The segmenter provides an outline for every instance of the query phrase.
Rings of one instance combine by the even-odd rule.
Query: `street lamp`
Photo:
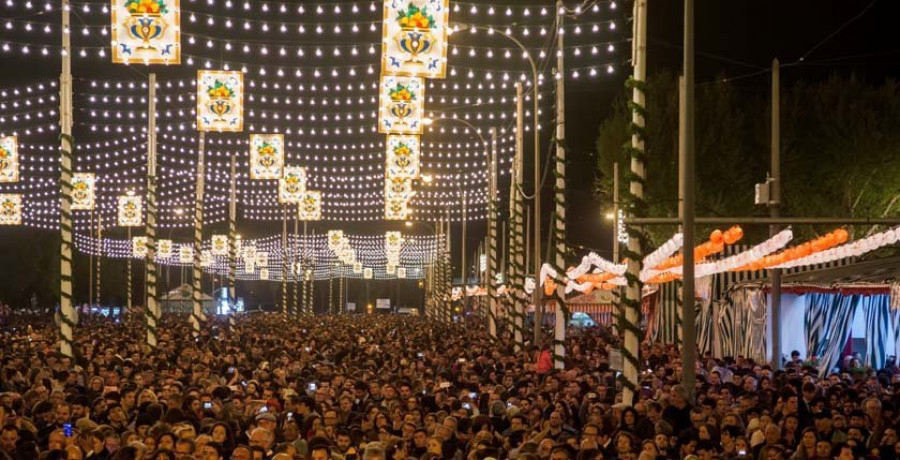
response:
[[[462,216],[461,223],[462,229],[461,252],[462,256],[461,265],[461,282],[463,286],[463,302],[467,306],[465,288],[467,281],[466,250],[466,230],[467,226],[466,201],[465,191],[460,189],[462,205]],[[464,119],[452,117],[442,117],[434,119],[424,117],[421,122],[426,126],[430,126],[439,121],[454,121],[463,124],[472,130],[478,137],[481,141],[484,148],[485,157],[490,161],[489,144],[479,130],[470,122]],[[488,196],[493,199],[489,191]]]
[[[539,102],[538,95],[539,76],[536,64],[530,53],[521,41],[501,30],[490,27],[475,25],[469,25],[468,30],[485,30],[489,35],[498,34],[508,39],[514,43],[522,50],[530,65],[532,73],[533,103],[533,129],[534,151],[534,211],[533,266],[535,280],[539,276],[541,265],[541,260],[539,256],[541,252],[541,166],[539,120]],[[533,296],[535,308],[535,314],[534,343],[539,345],[541,333],[540,325],[542,308],[540,304],[541,294],[539,289],[535,289]]]

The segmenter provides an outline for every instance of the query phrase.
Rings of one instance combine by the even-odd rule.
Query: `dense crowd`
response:
[[[739,356],[720,360],[705,356],[699,363],[695,400],[680,382],[682,369],[676,348],[645,344],[640,357],[645,366],[634,406],[621,403],[621,386],[607,359],[616,338],[605,328],[573,329],[568,335],[565,371],[551,369],[549,347],[527,345],[519,350],[506,338],[491,340],[475,318],[456,325],[438,324],[423,318],[394,316],[317,317],[286,320],[279,315],[259,314],[242,317],[233,331],[224,324],[207,324],[196,338],[184,317],[163,317],[157,349],[146,347],[144,327],[137,320],[120,323],[93,321],[76,329],[75,358],[59,357],[54,324],[14,323],[4,328],[0,348],[0,459],[193,459],[274,460],[443,459],[694,459],[808,460],[830,458],[897,458],[898,372],[892,362],[887,370],[825,374],[795,358],[781,371]]]

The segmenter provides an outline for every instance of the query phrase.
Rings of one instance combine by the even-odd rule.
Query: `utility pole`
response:
[[[520,80],[516,85],[516,126],[515,151],[510,192],[511,205],[510,214],[510,259],[512,268],[510,272],[510,288],[509,293],[514,314],[514,338],[516,350],[521,352],[524,348],[524,326],[526,298],[524,288],[527,263],[525,238],[527,233],[523,225],[524,205],[523,189],[524,173],[524,104],[523,85]]]
[[[685,161],[683,185],[684,189],[683,236],[684,240],[683,253],[683,288],[682,311],[683,338],[682,357],[683,367],[682,382],[688,391],[690,404],[693,404],[695,395],[696,365],[695,286],[694,246],[695,224],[695,182],[694,99],[694,0],[685,0],[684,9],[684,113],[684,157]]]
[[[229,202],[228,231],[227,276],[228,299],[229,305],[228,319],[229,329],[233,332],[236,327],[235,309],[237,304],[235,283],[237,258],[239,257],[237,244],[236,221],[236,155],[232,153],[230,161],[230,187]]]
[[[772,76],[771,89],[772,93],[771,120],[771,160],[770,217],[775,218],[780,217],[781,196],[780,151],[780,64],[776,57],[772,65]],[[781,310],[781,269],[776,268],[770,271],[772,289],[771,294],[771,302],[772,306],[769,318],[772,330],[771,336],[773,365],[776,370],[782,370],[780,314]],[[779,230],[779,225],[771,225],[770,230],[770,235],[775,235]]]

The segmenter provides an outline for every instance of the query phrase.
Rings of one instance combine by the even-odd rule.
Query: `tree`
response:
[[[819,83],[798,83],[783,91],[781,106],[783,216],[876,217],[897,215],[900,204],[900,85],[891,79],[876,87],[852,77],[833,77]],[[748,90],[727,81],[696,87],[696,126],[695,137],[697,214],[704,216],[760,216],[768,214],[767,208],[753,204],[753,186],[765,179],[770,159],[770,96],[768,91]],[[666,71],[650,77],[647,84],[647,176],[645,194],[651,216],[677,216],[678,152],[678,96],[676,76]],[[612,201],[612,162],[619,161],[621,174],[631,169],[621,146],[628,141],[627,130],[631,115],[624,95],[615,103],[613,115],[601,124],[598,135],[597,194],[606,201]],[[652,240],[658,244],[670,236],[676,228],[655,226],[648,229]],[[796,238],[807,238],[834,227],[795,227]],[[761,226],[746,230],[749,241],[760,241],[769,230]],[[697,228],[699,238],[712,228]],[[628,181],[623,174],[620,185],[625,191]],[[856,232],[866,234],[875,228],[867,228]]]

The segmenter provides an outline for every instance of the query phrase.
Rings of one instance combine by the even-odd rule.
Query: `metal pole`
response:
[[[201,322],[205,320],[202,301],[202,275],[201,260],[202,244],[204,187],[205,173],[204,164],[205,142],[205,131],[198,131],[198,151],[194,227],[193,250],[192,283],[192,312],[191,319],[192,329],[195,336],[199,335]]]
[[[72,126],[72,89],[69,0],[62,0],[62,58],[60,80],[60,227],[60,338],[59,342],[60,352],[63,356],[73,358],[73,331],[75,312],[72,302],[73,280],[72,245],[72,175],[73,153]]]
[[[88,296],[87,301],[89,312],[95,301],[94,285],[94,252],[89,253],[88,275]],[[94,216],[94,210],[92,209],[90,213],[88,231],[91,238],[95,235]],[[98,239],[96,251],[99,252],[99,239]]]
[[[490,337],[497,339],[497,296],[494,275],[498,272],[497,243],[497,219],[498,210],[496,205],[497,171],[496,161],[497,157],[497,129],[493,126],[490,130],[491,138],[491,148],[487,155],[489,162],[488,199],[489,225],[487,243],[488,264],[485,274],[488,299],[488,325]]]
[[[555,175],[555,208],[553,220],[554,224],[555,259],[552,263],[559,274],[565,273],[566,265],[565,261],[566,251],[566,218],[565,185],[566,181],[565,122],[565,87],[563,10],[564,5],[562,0],[556,0],[557,30],[556,108]],[[554,369],[565,369],[565,348],[567,308],[566,303],[565,285],[561,282],[557,285],[556,298],[556,307],[554,327]]]
[[[232,152],[230,166],[230,183],[229,206],[228,235],[228,245],[229,249],[227,257],[228,268],[227,279],[228,290],[229,312],[228,318],[229,328],[233,331],[236,326],[235,310],[237,305],[236,296],[236,286],[235,284],[237,260],[239,256],[237,244],[236,221],[236,155]]]
[[[683,261],[683,297],[682,301],[683,333],[682,359],[683,365],[682,382],[689,394],[689,401],[693,403],[695,394],[696,350],[695,300],[694,255],[693,251],[695,228],[695,191],[694,174],[695,170],[694,111],[694,0],[685,0],[684,13],[684,137],[684,157],[685,161],[683,181],[684,192],[683,233],[684,238]]]
[[[683,232],[684,205],[684,196],[685,186],[684,182],[687,163],[686,159],[685,130],[686,126],[685,93],[685,81],[682,74],[678,79],[679,102],[678,147],[678,228],[679,232]],[[684,322],[683,313],[686,300],[683,280],[675,280],[677,305],[676,303],[676,323],[680,322],[682,326],[672,325],[671,327],[678,328],[675,332],[674,341],[676,346],[684,344],[684,335],[683,326]]]
[[[155,258],[156,254],[156,124],[155,116],[156,106],[156,82],[155,73],[150,73],[148,84],[148,124],[147,141],[148,145],[147,164],[147,216],[145,229],[147,253],[146,266],[146,306],[145,310],[147,333],[147,345],[154,349],[157,345],[157,324],[160,318],[160,310],[157,300],[157,270]]]
[[[775,218],[780,217],[781,196],[780,147],[780,66],[777,57],[773,62],[772,66],[771,139],[771,162],[770,217]],[[782,334],[780,325],[782,276],[781,269],[776,268],[770,271],[772,289],[771,294],[771,303],[772,307],[769,315],[769,319],[772,327],[771,342],[773,365],[776,370],[782,370],[781,339]],[[780,230],[778,225],[771,225],[770,230],[770,235],[774,235]]]
[[[638,281],[641,268],[641,261],[639,257],[629,257],[627,268],[629,282],[625,291],[624,326],[622,331],[623,339],[623,402],[631,405],[634,401],[634,393],[638,385],[640,309],[642,297],[641,287]],[[645,108],[645,95],[643,91],[643,84],[646,80],[646,46],[647,0],[635,0],[634,5],[633,72],[633,104],[638,107]],[[642,200],[644,195],[642,179],[646,177],[642,155],[631,154],[631,171],[634,178],[629,182],[629,191],[634,200]],[[641,240],[634,236],[629,235],[627,250],[633,254],[642,254]],[[644,139],[636,132],[631,135],[631,148],[636,152],[644,152]],[[633,109],[632,124],[639,128],[644,128],[645,122],[642,111]]]

